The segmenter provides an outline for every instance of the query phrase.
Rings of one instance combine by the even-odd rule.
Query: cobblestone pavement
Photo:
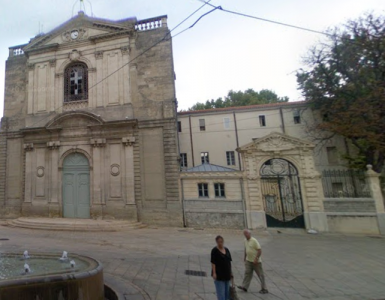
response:
[[[235,279],[237,283],[241,282],[244,270],[243,261],[243,239],[241,231],[222,231],[167,228],[151,228],[104,233],[88,232],[49,231],[13,228],[0,226],[0,252],[10,251],[22,253],[26,249],[32,252],[50,252],[55,251],[59,253],[64,250],[94,257],[102,262],[107,279],[119,284],[124,290],[126,300],[150,299],[155,300],[215,300],[214,286],[211,277],[185,276],[185,269],[210,272],[209,254],[214,244],[214,238],[218,233],[224,236],[226,245],[232,253]],[[263,250],[263,263],[270,295],[259,295],[259,282],[255,277],[248,293],[238,292],[241,300],[262,299],[297,300],[306,299],[333,300],[354,299],[385,299],[385,238],[378,237],[333,235],[310,235],[286,231],[280,234],[273,230],[255,234],[261,243]],[[131,284],[125,284],[128,280]]]

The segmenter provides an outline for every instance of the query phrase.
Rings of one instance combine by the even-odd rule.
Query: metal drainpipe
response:
[[[184,194],[184,190],[183,179],[182,177],[180,181],[181,183],[181,187],[182,199],[182,203],[183,219],[183,227],[187,227],[185,215],[185,210],[184,199],[185,201]]]
[[[248,225],[247,218],[246,207],[246,203],[244,189],[244,185],[243,178],[240,179],[241,189],[242,203],[244,215],[244,228],[249,228]]]
[[[233,111],[234,127],[235,132],[236,136],[236,141],[237,149],[239,148],[239,138],[238,134],[237,121],[235,111]],[[241,161],[240,157],[240,153],[237,151],[239,167],[240,172],[242,169]]]
[[[286,134],[286,131],[284,121],[282,107],[280,107],[279,110],[280,111],[281,125],[283,133]]]
[[[194,154],[193,139],[192,132],[191,119],[191,115],[189,115],[189,123],[190,139],[191,148],[192,158],[192,162],[194,168],[195,166]]]
[[[175,101],[175,106],[176,122],[177,140],[178,154],[180,159],[180,141],[179,137],[178,122],[179,118],[178,120],[178,102],[176,98]]]

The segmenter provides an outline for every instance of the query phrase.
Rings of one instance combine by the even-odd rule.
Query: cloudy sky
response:
[[[322,39],[321,35],[228,14],[220,11],[216,11],[201,20],[196,26],[175,38],[173,42],[175,64],[177,96],[181,109],[186,109],[198,101],[204,101],[226,95],[229,90],[262,89],[271,89],[281,96],[289,96],[291,101],[301,100],[301,95],[297,88],[295,72],[301,65],[301,58],[305,55],[308,48]],[[212,4],[228,9],[282,22],[322,31],[356,17],[366,12],[385,13],[385,0],[322,0],[211,0]],[[3,112],[4,76],[5,61],[8,55],[8,47],[25,43],[39,32],[39,22],[43,28],[43,32],[47,32],[68,19],[79,10],[79,5],[74,6],[75,0],[64,1],[60,0],[0,0],[0,118]],[[169,26],[171,29],[203,4],[197,0],[86,0],[86,14],[91,15],[90,1],[92,2],[93,14],[97,17],[113,19],[120,19],[132,16],[142,19],[167,14]],[[179,28],[187,27],[211,8],[207,6]]]

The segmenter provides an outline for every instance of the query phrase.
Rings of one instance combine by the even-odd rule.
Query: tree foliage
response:
[[[385,154],[385,18],[381,16],[377,17],[369,13],[361,18],[347,22],[344,26],[330,31],[326,42],[318,45],[309,50],[309,54],[305,60],[306,69],[302,69],[297,72],[297,80],[304,97],[308,101],[312,108],[319,112],[321,119],[314,129],[326,133],[342,135],[358,148],[358,154],[354,157],[346,157],[352,165],[364,166],[371,163],[376,171],[380,172],[384,166]],[[328,134],[319,136],[322,140]]]
[[[204,103],[199,102],[192,106],[189,111],[210,109],[215,108],[222,108],[231,107],[252,105],[261,104],[276,103],[281,102],[288,102],[290,98],[286,97],[280,97],[274,92],[268,89],[264,89],[258,92],[248,88],[245,92],[229,90],[228,95],[223,98],[221,97],[215,100],[208,100]]]

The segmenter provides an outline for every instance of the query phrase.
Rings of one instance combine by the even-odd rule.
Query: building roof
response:
[[[210,164],[206,163],[201,165],[186,169],[184,172],[236,172],[237,170],[212,164]]]
[[[276,108],[288,106],[292,106],[301,105],[305,104],[305,101],[294,101],[292,102],[287,102],[275,103],[263,104],[244,106],[229,107],[223,108],[217,108],[201,110],[189,111],[178,112],[178,115],[187,115],[196,114],[209,113],[234,111],[251,110],[255,110],[267,108]]]

